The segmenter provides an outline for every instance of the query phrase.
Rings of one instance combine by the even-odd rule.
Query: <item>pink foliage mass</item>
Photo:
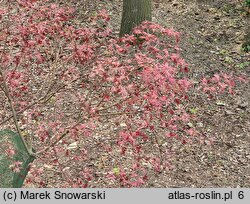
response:
[[[147,172],[151,167],[157,174],[170,166],[165,154],[158,156],[154,152],[146,157],[144,148],[153,141],[157,145],[159,141],[152,139],[159,129],[166,140],[177,138],[184,144],[193,137],[199,137],[198,131],[186,125],[195,118],[184,109],[189,99],[189,91],[194,88],[193,83],[188,77],[188,64],[181,58],[179,46],[180,34],[172,29],[165,28],[155,23],[145,22],[135,28],[133,33],[120,38],[114,36],[108,26],[109,17],[106,11],[102,10],[88,25],[83,27],[74,23],[74,9],[59,6],[42,1],[9,0],[6,8],[0,10],[0,18],[5,20],[0,31],[0,61],[1,67],[0,84],[2,88],[6,84],[17,113],[20,127],[32,137],[34,147],[39,155],[37,159],[40,163],[59,170],[62,174],[62,181],[57,187],[86,187],[91,186],[91,181],[96,178],[92,168],[87,166],[90,152],[85,148],[69,148],[72,143],[77,142],[77,145],[83,145],[87,138],[98,135],[102,135],[104,141],[99,148],[104,152],[118,151],[121,156],[132,154],[132,159],[126,168],[117,157],[119,172],[114,173],[112,169],[104,169],[103,177],[126,187],[136,187],[144,185],[148,178]],[[208,94],[223,92],[227,89],[231,94],[235,85],[235,79],[234,75],[216,74],[212,77],[204,77],[197,90]],[[33,167],[25,183],[35,183],[39,186],[46,186],[43,173],[46,167]],[[7,105],[3,111],[5,116],[4,120],[12,115]],[[105,135],[110,135],[115,142],[111,144],[105,141]]]

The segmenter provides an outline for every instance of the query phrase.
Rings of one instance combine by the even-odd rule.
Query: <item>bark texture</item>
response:
[[[135,26],[140,25],[143,21],[147,20],[151,21],[152,19],[152,4],[151,0],[123,0],[123,7],[122,20],[120,32],[120,36],[122,36],[126,34],[130,34],[132,30]]]

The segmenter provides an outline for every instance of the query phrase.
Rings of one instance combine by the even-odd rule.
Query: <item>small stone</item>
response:
[[[235,113],[229,110],[225,110],[225,114],[228,115],[233,115]]]
[[[249,103],[245,102],[243,103],[239,103],[238,106],[239,108],[243,109],[247,108],[248,104]]]
[[[219,20],[221,18],[219,16],[215,16],[214,18],[215,20]]]
[[[173,2],[172,6],[173,5],[174,6],[178,6],[178,2],[177,1]]]
[[[216,104],[219,106],[225,106],[226,104],[222,101],[216,101]]]
[[[120,126],[122,127],[126,127],[127,126],[126,123],[121,123]]]
[[[199,122],[200,123],[197,123],[198,128],[199,127],[203,127],[204,126],[203,123]]]

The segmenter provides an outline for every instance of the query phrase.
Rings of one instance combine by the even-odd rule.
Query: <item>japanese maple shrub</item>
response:
[[[180,36],[178,32],[151,22],[145,22],[134,30],[132,34],[119,38],[113,35],[108,26],[109,17],[104,9],[86,25],[82,26],[74,20],[74,9],[60,6],[43,1],[13,0],[8,0],[6,5],[0,9],[1,24],[0,37],[0,87],[1,127],[15,128],[25,141],[35,149],[37,159],[26,180],[27,184],[32,183],[36,186],[46,186],[46,180],[47,168],[55,171],[60,179],[56,187],[83,187],[92,186],[91,181],[99,182],[100,177],[112,186],[132,187],[146,185],[149,171],[159,172],[172,167],[167,158],[172,154],[162,144],[166,141],[175,138],[184,144],[194,139],[200,140],[201,136],[196,129],[187,125],[190,121],[194,120],[193,116],[186,111],[185,106],[189,100],[189,90],[215,94],[228,90],[233,93],[232,89],[235,85],[234,76],[223,74],[217,74],[209,78],[204,78],[198,88],[194,88],[193,83],[187,76],[188,66],[180,54],[179,44]],[[90,165],[93,158],[109,163],[109,169],[104,165]]]

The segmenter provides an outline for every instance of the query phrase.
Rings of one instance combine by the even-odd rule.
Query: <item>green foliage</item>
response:
[[[198,108],[191,108],[190,111],[190,113],[195,114],[197,114],[198,110]]]
[[[246,61],[246,62],[241,63],[237,65],[235,66],[240,69],[244,69],[249,66],[250,66],[250,62]],[[250,47],[249,46],[249,48],[250,48]]]
[[[1,130],[0,133],[0,184],[0,188],[12,188],[10,187],[18,188],[22,187],[24,181],[27,174],[29,170],[29,164],[34,161],[34,157],[29,154],[26,149],[19,135],[16,133],[10,130]],[[17,167],[16,164],[20,164]]]
[[[246,35],[244,39],[242,47],[243,51],[248,52],[250,51],[250,36],[249,27]]]
[[[120,174],[120,170],[119,167],[117,167],[113,168],[113,170],[114,174],[118,176]]]
[[[250,8],[250,0],[245,0],[246,5]]]
[[[250,44],[248,45],[244,45],[243,47],[243,51],[248,52],[250,51]]]

